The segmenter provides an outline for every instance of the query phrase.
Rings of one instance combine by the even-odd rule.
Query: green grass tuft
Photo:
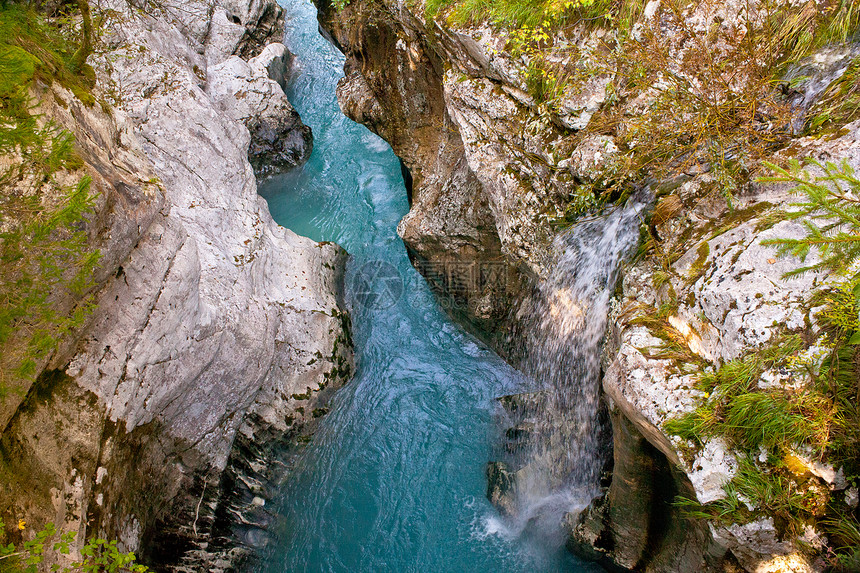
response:
[[[733,439],[735,443],[743,444],[745,448],[754,449],[760,446],[770,449],[785,445],[795,445],[819,442],[823,431],[826,442],[827,426],[820,427],[817,420],[811,419],[804,414],[799,403],[777,393],[752,392],[734,397],[726,406],[722,430]]]

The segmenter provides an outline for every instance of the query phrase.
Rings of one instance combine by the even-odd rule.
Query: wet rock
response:
[[[516,510],[515,499],[515,477],[504,462],[488,462],[486,469],[487,479],[488,483],[487,488],[487,499],[504,515],[510,516],[514,514]]]
[[[509,462],[516,467],[520,467],[529,450],[539,438],[535,424],[535,415],[539,413],[539,409],[544,402],[540,393],[525,393],[521,394],[509,395],[497,399],[502,411],[498,423],[505,428],[503,434],[501,446],[505,453]]]
[[[567,545],[569,549],[587,559],[595,560],[611,571],[662,572],[724,570],[725,551],[714,545],[703,522],[687,518],[674,502],[678,495],[692,496],[692,487],[686,477],[629,422],[619,409],[613,407],[610,411],[614,432],[614,460],[612,481],[607,491],[578,516],[571,514],[565,520],[570,533]]]
[[[602,495],[597,498],[583,511],[578,514],[569,513],[565,515],[564,527],[569,533],[566,543],[567,550],[587,560],[600,562],[611,571],[614,560],[611,556],[614,547],[614,543],[609,530],[610,517],[608,513],[608,500],[605,490]],[[620,570],[617,566],[614,570]]]
[[[860,44],[853,43],[848,45],[832,46],[826,46],[810,56],[791,66],[784,76],[785,85],[784,89],[789,93],[789,100],[793,108],[794,118],[792,127],[796,135],[802,133],[807,119],[805,114],[810,110],[831,84],[842,76],[851,64],[860,54]]]
[[[533,392],[531,393],[524,393],[508,395],[498,398],[498,402],[510,416],[515,417],[521,420],[526,418],[538,408],[542,402],[541,392]]]
[[[518,425],[507,429],[505,433],[507,440],[514,442],[521,442],[528,439],[533,429],[531,424],[518,424]]]

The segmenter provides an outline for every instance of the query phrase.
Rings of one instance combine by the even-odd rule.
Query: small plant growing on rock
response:
[[[805,228],[806,236],[799,239],[772,239],[762,243],[775,246],[779,255],[794,255],[804,262],[812,250],[819,252],[820,260],[814,264],[801,266],[787,274],[791,276],[811,271],[829,271],[841,276],[851,275],[854,280],[860,277],[860,269],[855,268],[860,255],[860,182],[847,162],[839,166],[829,162],[825,164],[812,160],[808,164],[821,174],[813,175],[796,160],[791,160],[786,169],[770,163],[764,164],[774,171],[775,175],[759,178],[761,182],[789,183],[795,185],[793,193],[801,196],[801,200],[790,204],[791,210],[782,213],[782,217],[791,220],[799,220]]]
[[[75,532],[68,532],[57,535],[56,528],[53,523],[49,523],[35,534],[33,539],[24,542],[17,546],[12,543],[5,545],[0,544],[0,572],[35,573],[48,557],[69,556],[75,536]],[[51,566],[51,571],[66,573],[82,572],[87,573],[147,573],[150,569],[136,562],[136,557],[133,552],[123,553],[117,547],[117,542],[94,538],[90,540],[80,549],[81,559],[73,562],[68,566],[62,567],[56,564]],[[17,528],[23,532],[26,528],[26,523],[20,520]],[[4,523],[0,519],[0,530],[4,529]]]

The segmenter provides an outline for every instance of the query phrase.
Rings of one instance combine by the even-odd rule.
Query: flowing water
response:
[[[527,374],[531,392],[516,400],[517,407],[511,418],[513,441],[505,444],[511,453],[505,456],[509,469],[517,473],[513,502],[516,507],[515,526],[524,530],[538,526],[546,532],[567,513],[585,507],[598,492],[599,478],[607,460],[610,446],[606,427],[602,426],[599,415],[601,340],[606,330],[612,290],[617,281],[621,263],[638,243],[640,214],[646,203],[646,197],[631,200],[624,208],[611,207],[599,216],[581,221],[555,238],[552,249],[556,259],[547,276],[536,285],[534,294],[522,302],[517,312],[521,340],[525,346],[524,360],[520,367]]]
[[[336,82],[342,73],[343,57],[318,34],[314,6],[299,0],[293,0],[287,7],[287,44],[298,57],[288,96],[315,133],[315,149],[307,165],[260,187],[277,222],[313,239],[336,241],[352,254],[346,276],[347,302],[352,313],[357,366],[355,378],[337,394],[329,414],[297,460],[278,509],[284,523],[262,569],[268,573],[287,571],[378,572],[600,572],[598,566],[582,563],[542,537],[525,536],[501,518],[486,499],[485,463],[492,456],[497,397],[524,390],[529,382],[452,323],[439,308],[424,281],[411,266],[395,227],[408,208],[399,162],[385,142],[340,114],[335,97]]]

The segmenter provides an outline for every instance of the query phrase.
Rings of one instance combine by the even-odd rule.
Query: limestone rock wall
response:
[[[247,2],[168,2],[140,12],[127,2],[111,4],[104,50],[94,58],[100,92],[116,106],[109,112],[87,107],[57,87],[52,118],[73,132],[100,196],[96,214],[88,225],[93,244],[103,249],[96,310],[84,328],[64,342],[28,393],[8,408],[0,441],[0,507],[7,525],[23,518],[34,527],[52,520],[63,531],[76,531],[78,541],[97,535],[119,539],[122,550],[135,550],[160,570],[227,570],[265,544],[270,515],[265,511],[293,443],[307,433],[331,392],[350,377],[352,365],[349,319],[339,301],[346,253],[336,245],[316,243],[275,225],[257,189],[253,161],[260,175],[300,163],[310,153],[310,135],[282,92],[290,56],[278,42],[283,32],[282,10],[271,0]]]
[[[705,174],[682,184],[677,193],[683,202],[676,216],[656,226],[657,233],[666,238],[666,251],[683,253],[671,266],[668,282],[655,289],[655,274],[662,271],[653,261],[643,261],[626,269],[617,316],[612,326],[606,351],[608,364],[602,383],[612,409],[680,471],[679,479],[702,504],[725,496],[722,487],[737,473],[738,460],[722,438],[712,438],[698,451],[692,454],[678,438],[669,438],[662,429],[665,420],[693,410],[702,393],[695,388],[695,374],[679,372],[670,359],[656,356],[663,343],[639,320],[675,296],[680,303],[668,320],[671,330],[693,352],[706,360],[724,363],[775,340],[781,331],[815,331],[816,309],[810,307],[809,296],[826,277],[819,273],[809,273],[785,280],[783,274],[797,267],[797,260],[776,258],[773,249],[760,243],[770,238],[801,238],[805,232],[798,222],[785,221],[772,225],[762,224],[769,213],[790,199],[783,186],[757,186],[753,192],[738,198],[734,222],[717,229],[710,222],[727,217],[703,192],[711,177]],[[813,571],[823,567],[801,556],[799,542],[782,536],[771,519],[760,519],[743,526],[710,527],[715,543],[731,550],[735,560],[748,571]],[[847,125],[840,137],[798,139],[782,154],[808,156],[823,162],[846,162],[855,169],[860,165],[860,122]],[[829,471],[821,473],[819,486],[839,492],[848,486]],[[776,370],[763,375],[775,387],[790,386],[793,382]],[[809,528],[804,543],[820,544],[820,534]],[[611,499],[616,480],[608,493]],[[806,261],[814,263],[814,253]],[[573,536],[581,538],[582,529]]]

